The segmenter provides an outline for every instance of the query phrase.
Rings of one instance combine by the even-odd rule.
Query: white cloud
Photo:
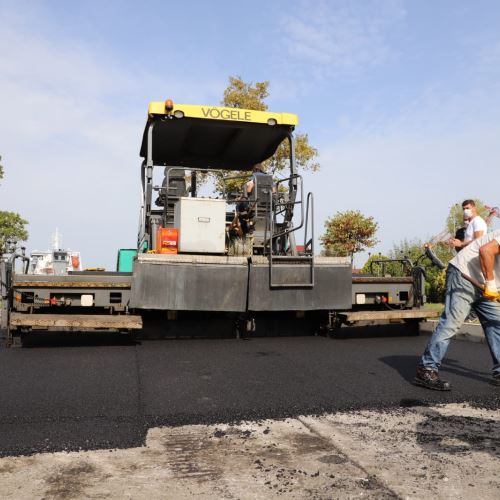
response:
[[[400,2],[374,1],[358,3],[351,2],[304,2],[289,14],[284,15],[280,26],[290,60],[299,66],[303,65],[308,67],[308,74],[314,77],[356,76],[368,67],[375,66],[383,63],[393,56],[394,50],[387,41],[387,36],[392,26],[404,19],[405,13]]]
[[[84,265],[103,265],[113,269],[118,248],[135,246],[139,208],[140,176],[139,150],[148,101],[178,96],[188,102],[213,102],[215,93],[220,93],[224,83],[207,78],[202,87],[196,82],[189,84],[161,75],[147,73],[138,74],[114,61],[112,47],[96,46],[73,37],[69,39],[46,35],[41,28],[52,27],[41,10],[31,4],[15,8],[0,7],[0,150],[5,168],[5,177],[0,188],[0,209],[17,211],[30,221],[28,249],[47,247],[55,227],[59,228],[67,245],[82,252]]]
[[[382,242],[376,250],[384,252],[403,239],[419,238],[424,241],[442,231],[450,206],[467,198],[479,198],[489,204],[498,205],[500,201],[497,182],[500,163],[500,89],[494,81],[480,89],[471,87],[467,92],[452,92],[447,89],[435,89],[416,100],[391,121],[384,119],[371,126],[367,124],[357,129],[348,137],[336,138],[333,134],[320,145],[322,170],[321,177],[309,176],[308,184],[315,192],[317,202],[316,217],[318,235],[323,232],[322,222],[337,211],[356,209],[374,217],[380,224],[379,238]],[[367,257],[362,254],[356,261],[360,265]]]
[[[219,100],[226,76],[195,78],[176,65],[175,77],[166,73],[139,72],[116,61],[114,48],[80,40],[76,35],[62,39],[55,33],[48,38],[50,23],[38,4],[22,4],[13,11],[0,6],[0,148],[7,174],[0,188],[0,209],[17,210],[30,221],[30,247],[46,247],[57,225],[68,245],[82,251],[85,265],[113,265],[115,248],[135,245],[139,200],[139,149],[148,101],[169,97],[186,102],[213,103]],[[449,206],[464,197],[475,196],[499,205],[496,182],[500,153],[500,93],[498,75],[498,37],[469,42],[466,53],[474,52],[463,64],[458,81],[432,81],[432,75],[423,82],[424,87],[412,91],[413,99],[402,107],[377,100],[367,87],[367,98],[343,107],[343,129],[325,130],[333,124],[325,118],[318,118],[317,128],[321,141],[311,135],[311,141],[320,149],[321,173],[306,178],[306,186],[316,193],[316,235],[322,233],[322,220],[339,210],[358,208],[381,222],[382,250],[405,237],[426,237],[440,230]],[[291,5],[280,26],[283,41],[278,43],[275,73],[283,77],[272,78],[272,93],[284,108],[299,98],[303,106],[332,106],[328,99],[315,104],[309,80],[319,77],[330,85],[338,76],[362,78],[365,69],[380,65],[395,56],[391,32],[400,28],[406,15],[399,2],[304,2],[301,6]],[[311,104],[303,102],[303,86],[308,86]],[[280,69],[289,65],[298,70],[294,75]],[[284,42],[290,57],[282,57]]]
[[[381,242],[376,251],[386,251],[405,238],[418,238],[424,240],[442,231],[450,206],[467,198],[479,198],[488,204],[499,205],[498,176],[500,164],[500,92],[499,38],[497,34],[469,39],[456,46],[460,58],[450,68],[450,75],[421,75],[420,87],[407,81],[409,101],[398,103],[382,101],[371,107],[370,89],[360,104],[345,107],[336,127],[323,130],[319,141],[315,144],[320,150],[321,174],[308,176],[306,186],[315,192],[316,208],[316,235],[323,233],[323,221],[336,212],[349,209],[359,209],[365,214],[374,216],[380,225],[379,238]],[[357,264],[363,263],[367,256],[366,252],[357,259]],[[497,229],[500,225],[498,218],[493,226]]]

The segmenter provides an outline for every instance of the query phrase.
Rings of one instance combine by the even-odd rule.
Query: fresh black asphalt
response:
[[[35,348],[0,349],[0,454],[4,456],[49,451],[129,447],[143,445],[148,428],[159,425],[218,423],[371,408],[393,408],[433,403],[466,402],[490,408],[500,407],[500,388],[490,384],[491,359],[486,345],[456,340],[452,343],[441,374],[453,384],[451,393],[433,392],[411,384],[417,360],[427,342],[428,336],[329,339],[321,336],[255,338],[248,340],[224,339],[186,339],[147,341],[137,344],[86,341],[81,345],[54,345],[41,343]]]

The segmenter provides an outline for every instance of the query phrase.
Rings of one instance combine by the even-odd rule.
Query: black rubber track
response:
[[[389,408],[448,402],[467,402],[489,408],[499,408],[500,388],[490,384],[491,359],[486,345],[456,340],[452,343],[441,373],[453,386],[452,392],[440,393],[412,385],[416,364],[428,338],[424,337],[397,337],[330,339],[322,337],[280,337],[245,340],[219,339],[145,341],[137,345],[102,345],[103,341],[77,346],[41,346],[33,348],[0,350],[0,452],[2,456],[34,453],[44,451],[131,447],[143,445],[147,430],[150,426],[215,423],[268,418],[280,418],[352,409]]]

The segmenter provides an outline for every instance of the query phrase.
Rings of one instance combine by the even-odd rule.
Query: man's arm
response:
[[[464,248],[477,239],[481,237],[486,234],[487,228],[486,224],[481,218],[480,222],[476,221],[473,223],[474,227],[473,238],[467,240],[461,241],[455,238],[450,240],[450,246],[457,248]]]
[[[459,249],[463,248],[473,241],[471,240],[466,240],[462,241],[456,238],[450,238],[452,239],[448,240],[448,245],[454,248]]]
[[[487,223],[481,217],[477,217],[475,221],[474,222],[474,234],[473,239],[476,239],[486,234],[488,228],[487,227]]]
[[[486,205],[485,204],[485,208],[489,210],[489,212],[485,219],[486,224],[489,225],[491,221],[492,218],[496,216],[500,217],[500,209],[497,207],[490,207]]]
[[[453,238],[449,240],[449,245],[454,248],[461,249],[465,247],[474,241],[475,240],[464,240],[462,241],[456,238]],[[476,237],[474,232],[474,239],[476,239]],[[477,233],[481,233],[480,236],[482,235],[482,231]]]
[[[479,253],[480,257],[480,261],[483,274],[486,280],[493,280],[494,278],[493,270],[496,256],[500,254],[500,246],[497,240],[493,240],[480,247]]]
[[[485,288],[483,294],[484,297],[491,300],[498,300],[500,297],[496,284],[494,274],[494,270],[495,260],[500,253],[500,246],[497,240],[493,240],[480,247],[479,253],[481,266],[485,280]]]

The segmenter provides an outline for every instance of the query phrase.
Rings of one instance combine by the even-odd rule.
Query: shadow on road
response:
[[[97,346],[134,346],[138,343],[133,336],[118,333],[98,332],[38,332],[23,336],[22,342],[23,348],[70,347]]]
[[[415,371],[419,358],[418,356],[406,355],[396,355],[392,356],[385,356],[378,359],[392,368],[399,373],[402,378],[409,382],[413,382],[415,375]]]
[[[407,323],[401,323],[389,324],[385,323],[372,325],[346,326],[333,329],[330,334],[332,338],[339,339],[352,339],[397,337],[410,336],[417,336],[419,333],[419,323],[409,322]]]
[[[420,360],[420,356],[408,355],[399,355],[395,356],[387,356],[378,359],[395,370],[407,381],[411,383],[415,376],[416,367]],[[444,372],[453,374],[470,379],[486,383],[491,383],[491,378],[486,372],[473,369],[463,366],[457,359],[444,359],[441,370]]]

